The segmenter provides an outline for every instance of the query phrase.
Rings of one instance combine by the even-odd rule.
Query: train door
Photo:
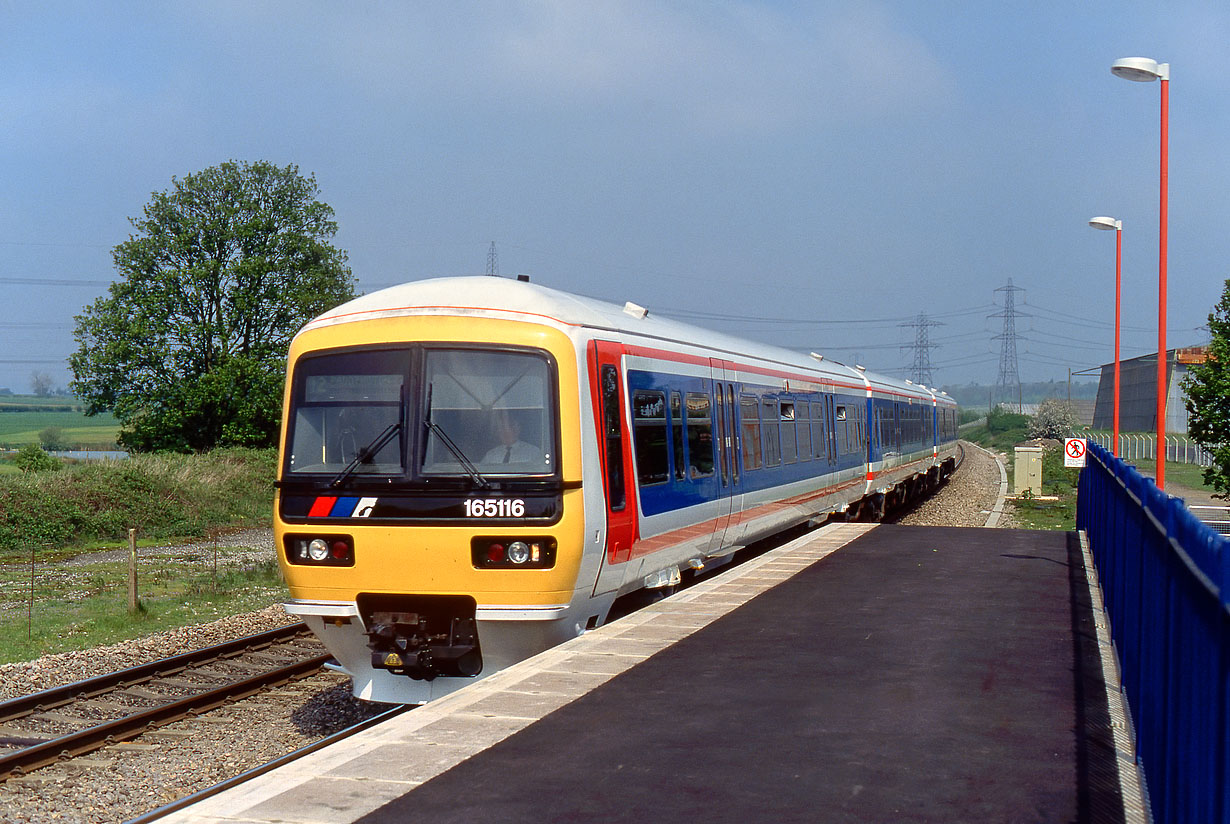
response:
[[[627,403],[622,358],[624,351],[623,344],[602,340],[591,343],[589,357],[590,380],[603,484],[605,516],[605,551],[594,594],[616,590],[622,582],[636,536],[636,506],[635,491],[632,487],[631,437],[625,412]]]
[[[833,394],[828,394],[825,399],[826,403],[826,415],[827,421],[826,432],[828,440],[828,445],[829,464],[836,466],[840,464],[840,456],[837,447],[836,422],[835,409],[835,400]]]
[[[868,462],[874,464],[879,460],[883,453],[883,406],[872,403],[872,423],[870,428],[869,439],[870,445],[868,455]]]
[[[731,516],[741,510],[740,437],[736,411],[737,407],[737,395],[734,384],[735,371],[732,363],[716,359],[710,359],[716,427],[715,445],[718,470],[718,513],[710,551],[715,552],[724,546],[736,542],[741,535],[742,528],[738,519]]]

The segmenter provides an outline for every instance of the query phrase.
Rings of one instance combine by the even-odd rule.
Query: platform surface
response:
[[[1074,535],[1055,532],[842,524],[827,527],[735,570],[463,690],[166,819],[195,822],[523,822],[687,820],[704,821],[1048,822],[1125,820],[1107,723],[1105,693],[1080,550]]]

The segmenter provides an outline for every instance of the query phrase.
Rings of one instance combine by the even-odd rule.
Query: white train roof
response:
[[[657,316],[632,304],[622,306],[538,285],[500,277],[472,276],[439,278],[405,283],[366,294],[328,311],[306,324],[303,330],[371,319],[429,314],[468,314],[483,315],[515,313],[572,326],[612,331],[698,347],[745,358],[750,357],[848,383],[866,378],[874,388],[930,398],[939,394],[919,385],[855,368],[835,361],[821,360],[786,349],[736,337]]]

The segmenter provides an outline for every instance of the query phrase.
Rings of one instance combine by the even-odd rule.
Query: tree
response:
[[[1078,417],[1070,405],[1066,402],[1051,397],[1041,403],[1036,414],[1029,420],[1028,437],[1032,439],[1038,438],[1063,439],[1070,435],[1079,422]]]
[[[35,372],[31,374],[31,385],[34,395],[41,397],[47,397],[52,394],[53,382],[52,378],[45,372]]]
[[[1227,280],[1221,299],[1207,318],[1211,340],[1205,363],[1191,365],[1183,384],[1186,396],[1185,403],[1189,414],[1188,434],[1212,454],[1212,464],[1203,470],[1204,482],[1212,486],[1222,498],[1230,495],[1230,280]]]
[[[316,199],[320,192],[313,177],[303,177],[294,165],[281,168],[263,161],[250,164],[231,161],[173,181],[170,190],[153,193],[142,218],[129,219],[136,231],[111,252],[120,278],[75,320],[78,349],[70,358],[73,392],[86,403],[86,415],[111,410],[121,423],[120,444],[137,451],[168,449],[190,451],[225,445],[265,446],[276,443],[285,361],[290,339],[307,320],[354,296],[354,281],[343,252],[329,244],[337,230],[332,208]]]
[[[49,451],[62,451],[66,449],[67,445],[64,438],[64,432],[62,427],[52,425],[41,430],[38,435],[40,443],[43,449]]]

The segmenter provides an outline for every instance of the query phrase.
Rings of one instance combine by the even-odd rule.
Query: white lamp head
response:
[[[1130,57],[1117,60],[1112,64],[1111,70],[1113,74],[1122,78],[1138,82],[1150,82],[1157,79],[1169,81],[1169,63],[1160,63],[1149,58],[1137,57]]]
[[[1089,225],[1094,228],[1102,230],[1122,230],[1122,221],[1116,219],[1108,216],[1097,216],[1089,220]]]

